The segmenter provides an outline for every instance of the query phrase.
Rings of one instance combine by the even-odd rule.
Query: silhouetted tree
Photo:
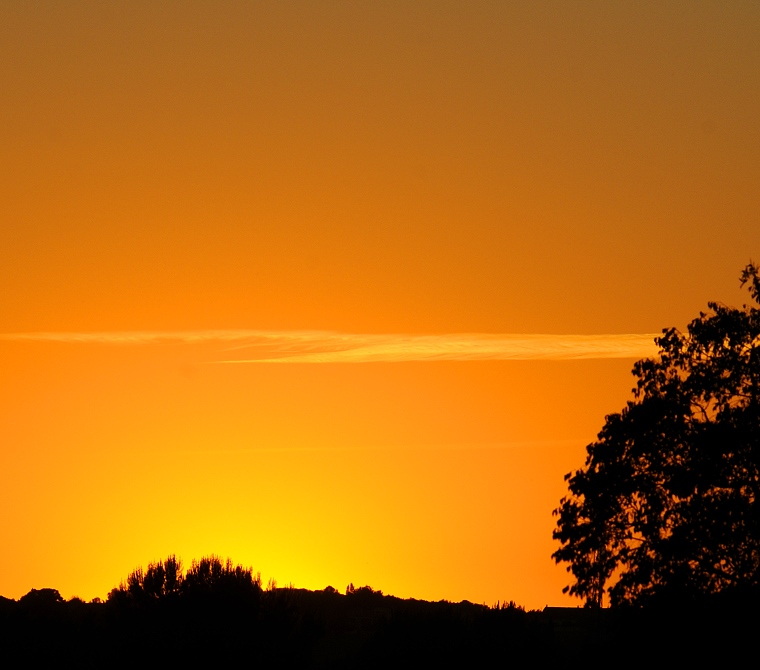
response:
[[[597,441],[588,446],[585,467],[566,476],[570,493],[560,501],[555,537],[562,545],[552,556],[558,562],[567,562],[576,581],[564,590],[585,599],[588,605],[601,605],[606,592],[614,606],[667,600],[680,602],[719,593],[739,592],[760,585],[760,308],[760,268],[751,262],[741,274],[741,286],[746,285],[755,304],[737,310],[714,302],[689,325],[686,334],[671,327],[656,339],[660,356],[636,362],[632,372],[638,378],[633,398],[620,413],[609,415]]]
[[[131,600],[135,602],[143,602],[161,599],[180,592],[183,583],[182,564],[174,555],[170,555],[167,559],[149,564],[145,571],[140,567],[136,568],[117,588],[112,590],[108,596],[109,600]]]
[[[57,589],[46,588],[40,589],[32,589],[18,600],[22,605],[34,607],[48,607],[66,602]]]
[[[193,561],[184,578],[183,590],[190,594],[196,593],[209,593],[244,596],[261,593],[261,574],[253,574],[252,569],[233,564],[232,560],[228,558],[224,563],[219,557],[213,555],[208,557],[204,557],[197,561]]]
[[[382,590],[377,590],[368,585],[358,587],[354,587],[353,583],[350,583],[346,590],[346,596],[354,596],[358,599],[361,598],[365,599],[378,598],[382,598],[383,594]]]
[[[108,602],[141,604],[173,597],[224,597],[245,598],[261,593],[261,574],[254,575],[251,568],[235,565],[230,558],[225,561],[214,555],[194,560],[187,572],[183,575],[181,561],[171,554],[166,560],[148,564],[146,571],[139,567],[129,574],[126,580],[108,594]]]

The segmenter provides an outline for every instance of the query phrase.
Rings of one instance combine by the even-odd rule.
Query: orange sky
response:
[[[176,552],[187,560],[214,551],[286,583],[311,588],[365,583],[397,596],[487,602],[510,598],[530,608],[573,603],[560,592],[568,576],[551,561],[552,510],[565,490],[562,475],[583,463],[583,447],[629,396],[633,358],[561,360],[528,337],[526,360],[451,360],[452,338],[443,338],[444,360],[424,360],[430,341],[408,336],[645,334],[688,323],[712,299],[741,305],[738,272],[760,249],[760,8],[756,2],[249,2],[73,2],[0,4],[0,521],[0,595],[18,597],[33,587],[58,587],[65,596],[101,597],[135,566]],[[210,333],[311,333],[363,335],[382,348],[373,362],[217,363],[257,358],[223,338],[114,341],[113,333]],[[322,356],[335,334],[308,341]],[[5,335],[42,332],[57,335],[30,340]],[[106,334],[78,342],[71,333]]]

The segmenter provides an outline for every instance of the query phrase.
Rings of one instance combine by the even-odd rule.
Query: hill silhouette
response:
[[[673,663],[713,659],[724,661],[758,651],[755,632],[759,623],[756,593],[745,593],[741,599],[708,599],[690,607],[599,609],[561,608],[527,611],[512,602],[487,606],[464,601],[458,603],[397,598],[367,586],[348,586],[343,594],[331,586],[317,591],[293,588],[262,587],[260,577],[248,569],[213,556],[194,561],[185,574],[175,556],[135,571],[109,594],[107,601],[65,600],[55,588],[33,589],[17,601],[0,597],[1,662],[8,667],[63,666],[85,668],[105,667],[212,666],[234,663],[243,667],[292,668],[474,667],[488,663],[503,666],[528,663],[561,667],[601,667],[619,656],[622,647]]]

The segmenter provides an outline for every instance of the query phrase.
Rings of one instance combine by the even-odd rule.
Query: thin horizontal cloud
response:
[[[213,363],[356,363],[379,362],[509,360],[545,360],[549,361],[652,357],[658,352],[654,340],[659,334],[552,335],[546,334],[455,334],[433,335],[385,334],[352,334],[312,331],[209,330],[168,332],[34,333],[0,334],[0,341],[136,346],[155,345],[219,345],[225,354]],[[240,352],[237,356],[229,355],[231,351]]]
[[[376,452],[391,452],[428,451],[432,452],[447,451],[491,451],[498,450],[575,448],[584,447],[588,441],[583,437],[574,439],[506,441],[502,442],[478,442],[414,444],[324,445],[314,445],[260,446],[233,448],[207,448],[184,449],[181,453],[198,455],[213,454],[236,455],[295,452],[299,453],[340,452],[356,453],[357,451]],[[136,449],[131,448],[127,453],[134,454]],[[151,448],[147,453],[155,453],[155,448]]]

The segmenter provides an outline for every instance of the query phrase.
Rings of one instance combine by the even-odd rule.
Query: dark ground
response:
[[[244,594],[208,594],[191,598],[167,598],[141,602],[86,603],[76,599],[65,601],[52,589],[33,590],[18,601],[0,598],[0,667],[217,667],[234,663],[236,667],[295,668],[516,667],[595,667],[652,663],[674,665],[737,661],[746,656],[757,658],[760,624],[758,609],[748,600],[642,610],[603,610],[556,608],[527,612],[514,605],[492,608],[463,601],[459,603],[402,600],[364,587],[345,595],[333,590],[278,589]]]

